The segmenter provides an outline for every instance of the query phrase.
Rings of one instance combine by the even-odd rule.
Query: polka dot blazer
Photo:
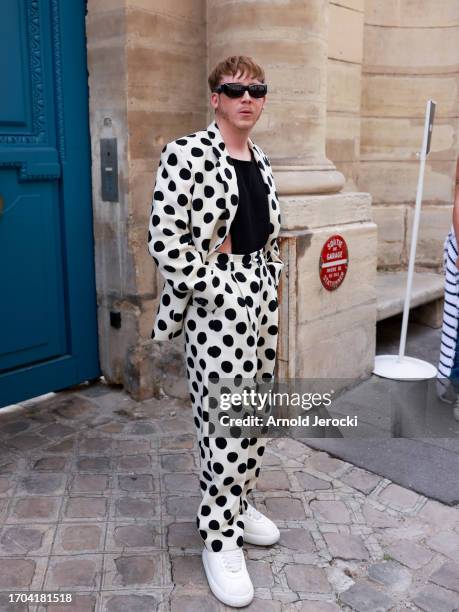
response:
[[[236,173],[215,119],[206,130],[199,131],[170,142],[163,148],[157,172],[149,221],[148,248],[165,281],[162,291],[151,337],[159,341],[172,339],[182,334],[182,324],[185,310],[191,295],[201,305],[212,312],[219,304],[219,296],[224,290],[219,278],[218,270],[207,262],[208,257],[221,246],[229,232],[238,204],[238,187]],[[280,258],[277,239],[281,224],[280,209],[270,163],[263,151],[249,139],[248,143],[262,174],[268,196],[270,219],[270,234],[264,249],[266,258],[277,287],[284,263]]]

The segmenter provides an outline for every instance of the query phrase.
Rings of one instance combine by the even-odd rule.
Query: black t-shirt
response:
[[[238,207],[231,225],[230,230],[232,248],[231,252],[237,254],[247,254],[264,247],[268,239],[270,231],[269,204],[265,183],[252,152],[251,153],[252,160],[248,161],[232,158],[237,177],[239,196]]]

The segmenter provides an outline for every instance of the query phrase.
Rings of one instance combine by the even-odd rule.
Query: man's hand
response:
[[[232,246],[231,243],[231,236],[229,233],[225,240],[222,244],[217,251],[218,252],[227,253],[231,253]]]

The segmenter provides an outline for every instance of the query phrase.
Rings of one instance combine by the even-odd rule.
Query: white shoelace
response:
[[[263,516],[257,509],[249,504],[248,503],[248,507],[245,513],[249,518],[256,520],[260,520]]]
[[[222,559],[225,566],[229,571],[233,572],[237,572],[241,570],[243,557],[243,552],[242,548],[236,548],[238,549],[227,551],[222,552]]]

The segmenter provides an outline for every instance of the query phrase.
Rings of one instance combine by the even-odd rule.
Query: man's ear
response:
[[[215,111],[218,105],[216,106],[215,107],[213,103],[212,105],[212,100],[217,101],[218,99],[215,94],[215,97],[214,98],[214,94],[212,94],[210,99],[211,105],[214,109]]]

